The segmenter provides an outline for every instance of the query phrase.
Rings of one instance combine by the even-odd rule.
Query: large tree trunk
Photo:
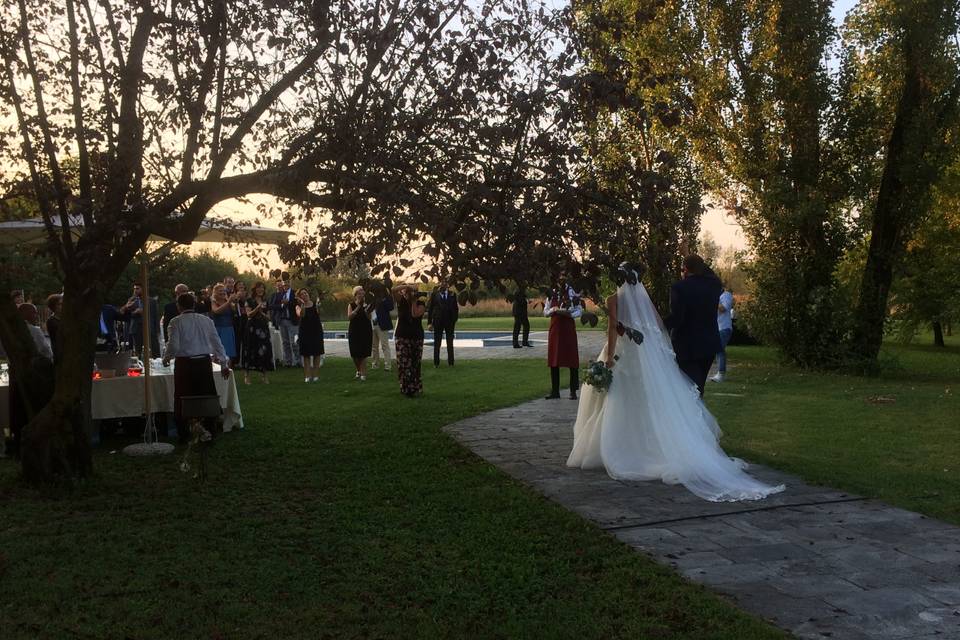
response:
[[[934,345],[938,347],[945,347],[943,328],[940,321],[935,321],[932,323],[934,335]]]
[[[101,304],[100,297],[87,290],[84,295],[65,295],[60,328],[63,346],[62,359],[56,369],[52,396],[24,428],[21,455],[23,476],[30,482],[37,483],[70,480],[76,477],[86,477],[92,470],[92,458],[87,427],[90,420],[90,396],[97,325]]]
[[[910,175],[910,169],[919,159],[916,154],[922,146],[909,139],[911,133],[929,133],[913,131],[930,96],[921,79],[921,70],[916,68],[915,60],[911,59],[898,105],[895,119],[886,151],[886,159],[873,216],[869,248],[860,287],[860,295],[855,314],[855,332],[852,346],[854,351],[869,369],[876,361],[882,342],[889,294],[893,278],[895,263],[905,246],[905,232],[911,219],[918,216],[919,202],[908,202],[908,191],[917,191],[918,185],[906,185],[903,178]]]
[[[928,211],[931,189],[953,157],[947,133],[955,123],[960,78],[955,78],[947,91],[935,86],[930,76],[931,60],[936,60],[939,48],[944,44],[928,32],[949,14],[943,3],[928,3],[911,15],[900,44],[906,65],[902,89],[886,151],[884,168],[873,213],[870,242],[854,319],[853,350],[868,372],[874,372],[882,341],[890,291],[895,269],[918,223]]]

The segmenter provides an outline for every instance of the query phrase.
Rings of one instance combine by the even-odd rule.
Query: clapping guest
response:
[[[373,334],[372,348],[373,360],[371,365],[374,369],[378,368],[382,351],[384,362],[383,369],[388,372],[391,368],[391,356],[389,340],[389,331],[393,329],[393,325],[390,313],[394,308],[393,293],[384,287],[376,304],[373,317]]]
[[[195,312],[204,315],[209,314],[211,309],[211,303],[212,285],[201,288],[198,296],[196,300]]]
[[[234,303],[234,313],[233,320],[238,357],[237,362],[242,358],[247,317],[246,314],[246,301],[248,296],[245,283],[238,281],[234,283],[234,290],[231,298]]]
[[[317,381],[319,367],[323,365],[324,353],[323,327],[319,314],[318,307],[310,297],[309,291],[305,288],[297,290],[297,297],[301,304],[296,307],[299,320],[298,339],[299,351],[303,364],[305,378],[304,382]]]
[[[179,314],[177,303],[179,296],[189,292],[189,287],[185,284],[180,283],[175,286],[173,300],[164,306],[162,322],[163,334],[165,341],[169,341],[169,331],[168,329],[170,321]]]
[[[548,365],[551,370],[551,391],[547,399],[560,398],[560,368],[565,367],[570,370],[570,399],[577,399],[577,391],[579,387],[579,355],[575,319],[582,315],[583,309],[580,297],[561,277],[557,286],[544,303],[544,315],[550,319],[548,338]]]
[[[25,323],[33,341],[38,353],[48,361],[53,362],[54,358],[50,343],[39,326],[39,315],[37,307],[30,303],[23,303],[18,306],[18,310]]]
[[[213,286],[210,314],[227,356],[232,361],[238,357],[234,324],[234,301],[227,295],[225,284],[219,283]]]
[[[350,355],[354,362],[356,370],[355,378],[366,381],[366,360],[370,357],[372,348],[372,327],[370,316],[374,305],[368,305],[365,300],[365,289],[361,286],[356,286],[353,291],[353,301],[348,305],[347,314],[349,320],[348,331],[348,340]]]
[[[401,392],[408,397],[414,397],[422,393],[423,389],[421,373],[424,337],[422,318],[426,310],[424,302],[418,297],[416,288],[412,285],[400,285],[392,290],[397,302],[397,323],[394,337]]]
[[[277,292],[272,295],[268,304],[274,326],[278,329],[281,335],[283,347],[283,362],[285,366],[295,366],[299,361],[299,355],[298,346],[294,338],[297,334],[297,322],[296,307],[298,302],[286,279],[287,275],[285,274],[276,281]]]
[[[263,282],[256,282],[251,289],[251,296],[246,302],[246,312],[247,318],[245,335],[243,341],[244,349],[241,364],[244,370],[244,384],[250,384],[249,372],[253,370],[261,372],[262,382],[269,383],[267,372],[274,370],[274,356],[272,348],[265,286]]]
[[[13,370],[10,371],[9,390],[10,432],[12,437],[6,453],[15,456],[19,455],[22,431],[29,419],[28,405],[24,403],[24,396],[35,396],[30,405],[36,407],[43,406],[49,398],[54,376],[52,369],[53,354],[46,337],[38,325],[38,312],[34,305],[28,302],[19,304],[17,309],[25,324],[39,356],[31,365],[33,379],[42,372],[49,383],[41,385],[24,383],[22,386],[15,376]]]

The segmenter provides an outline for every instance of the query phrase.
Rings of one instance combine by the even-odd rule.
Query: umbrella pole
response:
[[[143,443],[131,445],[123,449],[125,454],[132,455],[141,455],[164,454],[172,453],[174,449],[173,445],[159,442],[156,428],[154,423],[151,408],[150,376],[151,340],[152,336],[150,311],[148,255],[144,249],[141,253],[140,274],[143,293],[142,322],[143,327],[142,346],[142,359],[143,367],[142,376],[144,388],[144,410],[145,424],[143,438]]]

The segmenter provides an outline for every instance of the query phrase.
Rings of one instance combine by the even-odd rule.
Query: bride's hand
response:
[[[613,358],[607,358],[605,361],[605,365],[608,369],[612,369],[613,368],[615,363]]]

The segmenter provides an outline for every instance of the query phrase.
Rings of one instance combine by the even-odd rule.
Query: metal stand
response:
[[[172,453],[175,448],[172,444],[159,442],[156,428],[151,410],[150,375],[151,340],[151,327],[148,271],[147,262],[149,258],[145,250],[141,252],[140,274],[142,282],[143,296],[142,321],[143,329],[143,349],[142,353],[144,393],[144,407],[145,425],[142,443],[130,445],[123,449],[124,454],[136,456],[162,455]]]

